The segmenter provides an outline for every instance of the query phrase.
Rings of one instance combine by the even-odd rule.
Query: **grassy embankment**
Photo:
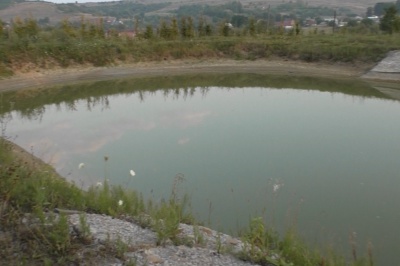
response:
[[[400,49],[400,35],[339,33],[333,34],[315,34],[311,33],[299,35],[275,34],[271,35],[247,36],[220,36],[196,37],[192,39],[185,39],[167,40],[159,38],[147,39],[128,39],[116,37],[82,37],[77,34],[70,36],[60,30],[40,31],[36,35],[20,37],[16,35],[0,38],[0,76],[12,75],[16,71],[41,68],[50,69],[55,66],[68,67],[79,64],[87,64],[97,66],[111,65],[116,63],[153,61],[183,59],[200,59],[198,60],[225,58],[241,60],[250,60],[274,58],[312,62],[345,63],[352,64],[375,63],[384,57],[388,51]]]

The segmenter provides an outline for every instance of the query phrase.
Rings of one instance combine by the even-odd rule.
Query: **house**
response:
[[[286,30],[290,30],[294,28],[296,23],[295,24],[295,20],[291,19],[284,19],[283,21],[279,22],[278,21],[275,25],[278,27],[281,27],[285,29]]]
[[[136,35],[136,32],[132,30],[122,30],[124,31],[119,31],[118,33],[118,37],[129,39],[133,39]]]
[[[379,23],[380,21],[379,17],[377,16],[368,16],[370,17],[366,17],[376,23]]]
[[[334,23],[334,25],[338,26],[339,25],[339,21],[338,18],[335,17],[325,16],[323,18],[322,16],[323,22],[321,23],[325,22],[327,26],[328,25]]]
[[[315,19],[307,18],[304,22],[304,26],[308,27],[312,27],[317,25],[317,23]]]

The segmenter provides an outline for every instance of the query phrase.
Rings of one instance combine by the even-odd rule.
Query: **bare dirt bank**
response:
[[[14,76],[0,80],[0,91],[6,91],[39,87],[45,87],[90,81],[104,80],[127,77],[157,76],[174,75],[194,73],[249,73],[272,74],[278,74],[298,76],[311,76],[341,78],[358,78],[367,72],[371,67],[371,65],[354,66],[345,64],[308,63],[297,61],[273,60],[242,61],[228,60],[220,60],[192,61],[187,60],[183,61],[166,61],[126,64],[104,67],[82,66],[81,65],[68,68],[44,69],[36,69],[32,71],[16,73]]]

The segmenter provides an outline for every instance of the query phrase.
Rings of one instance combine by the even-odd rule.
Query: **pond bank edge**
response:
[[[281,60],[283,59],[246,61],[218,59],[219,60],[181,60],[150,62],[126,63],[105,67],[84,66],[80,65],[68,68],[42,69],[39,68],[28,72],[17,73],[13,76],[8,78],[0,79],[0,92],[15,90],[34,88],[38,88],[92,81],[106,80],[130,77],[163,76],[203,73],[245,73],[270,74],[294,76],[329,77],[342,78],[346,79],[359,78],[368,72],[374,66],[370,64],[352,65],[354,64],[318,62],[320,63],[309,63],[301,61]]]

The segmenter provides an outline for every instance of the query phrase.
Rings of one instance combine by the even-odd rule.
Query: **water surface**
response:
[[[142,192],[144,196],[158,199],[169,196],[174,178],[179,172],[185,176],[181,189],[191,196],[193,213],[201,220],[217,229],[229,232],[236,231],[246,225],[250,216],[262,215],[269,224],[280,231],[294,223],[310,243],[332,243],[349,254],[348,235],[356,235],[360,250],[365,250],[368,241],[372,242],[378,265],[392,265],[399,251],[400,234],[397,228],[400,223],[400,212],[397,205],[400,200],[400,103],[363,83],[355,81],[344,81],[297,77],[236,74],[227,76],[215,75],[130,79],[83,84],[78,86],[62,86],[48,90],[21,91],[4,95],[5,102],[11,102],[12,111],[8,114],[7,133],[15,142],[53,165],[59,173],[83,187],[108,179],[115,184],[126,185],[130,177],[129,170],[133,169],[137,175],[129,182],[130,186]],[[83,162],[85,167],[79,170],[78,165]],[[110,159],[105,164],[104,155]]]

